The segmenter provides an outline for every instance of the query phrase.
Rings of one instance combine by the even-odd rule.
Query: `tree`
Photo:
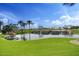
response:
[[[24,21],[22,24],[23,30],[25,29],[26,24],[27,25]],[[21,38],[25,41],[26,40],[24,31],[23,31],[23,38]]]
[[[24,21],[22,24],[23,29],[25,29],[26,24],[27,25]]]
[[[21,39],[25,40],[25,34],[24,36],[23,34],[24,34],[24,31],[22,30],[24,30],[26,25],[28,25],[26,23],[20,20],[18,23],[19,25],[20,23],[21,29],[21,33],[22,31],[21,35],[22,33],[21,37]],[[23,35],[23,36],[22,38],[22,35]]]
[[[17,28],[14,24],[11,24],[3,26],[2,33],[5,34],[9,32],[13,32],[11,31],[15,32],[17,29]]]
[[[33,25],[32,21],[30,20],[28,20],[27,23],[29,26],[29,41],[31,39],[30,34],[30,25],[32,24]]]
[[[3,24],[2,20],[1,22],[0,20],[0,30],[1,32],[1,27]]]
[[[18,20],[18,24],[21,26],[21,30],[22,28],[23,21],[21,20],[19,22]]]
[[[2,32],[3,34],[7,34],[9,36],[5,37],[10,40],[16,39],[15,38],[17,28],[14,24],[11,24],[3,26]]]
[[[20,23],[21,29],[25,29],[25,26],[28,24],[22,21],[19,21],[18,23],[19,25]]]

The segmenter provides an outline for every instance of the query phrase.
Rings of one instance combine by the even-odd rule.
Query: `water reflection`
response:
[[[32,40],[33,39],[46,38],[79,38],[79,35],[53,35],[49,34],[49,35],[37,34],[30,34],[30,39]],[[29,34],[24,34],[25,38],[23,38],[29,40]],[[22,36],[23,35],[16,35],[16,38],[17,36],[20,41]]]

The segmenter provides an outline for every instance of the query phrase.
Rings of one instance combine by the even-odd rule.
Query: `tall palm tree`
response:
[[[29,41],[31,39],[30,34],[30,25],[32,24],[33,26],[33,22],[30,20],[28,20],[27,23],[29,26]]]
[[[22,24],[23,29],[25,29],[25,26],[28,24],[24,22]]]
[[[1,27],[3,24],[2,20],[1,22],[0,20],[0,33],[1,31]]]
[[[28,24],[24,22],[22,24],[23,30],[24,30],[25,30],[25,26]],[[23,32],[23,39],[25,42],[26,37],[25,39],[25,35],[24,31]]]
[[[27,24],[21,20],[19,21],[18,22],[19,25],[20,23],[21,29],[22,35],[23,33],[25,31],[22,31],[26,28],[25,27]],[[23,38],[21,34],[21,36],[21,37],[24,41],[25,39],[25,35],[23,35]]]
[[[18,22],[18,23],[21,27],[21,33],[22,31],[21,35],[21,39],[23,39],[22,35],[23,31],[22,27],[23,25],[23,21],[21,20],[19,21]]]
[[[21,20],[19,21],[18,22],[18,23],[21,27],[22,30],[23,21]]]

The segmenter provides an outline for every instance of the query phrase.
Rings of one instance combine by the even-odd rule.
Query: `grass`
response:
[[[73,34],[79,34],[79,29],[72,29]]]
[[[78,45],[74,45],[68,42],[71,40],[74,40],[71,38],[72,39],[68,38],[51,38],[36,40],[21,41],[9,40],[3,40],[5,39],[1,37],[0,40],[0,56],[79,56],[79,46]]]

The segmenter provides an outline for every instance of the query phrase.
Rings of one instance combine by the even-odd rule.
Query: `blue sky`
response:
[[[15,3],[12,4],[12,3],[1,4],[0,2],[0,20],[4,22],[6,24],[7,24],[9,19],[9,23],[16,23],[20,20],[21,20],[25,21],[30,20],[34,23],[33,27],[36,27],[42,25],[40,26],[49,27],[59,26],[70,25],[79,25],[79,4],[75,4],[75,5],[70,7],[68,6],[63,6],[62,3],[48,3],[50,4],[46,3],[42,4],[44,3],[24,3],[26,4],[22,3],[13,4]]]

